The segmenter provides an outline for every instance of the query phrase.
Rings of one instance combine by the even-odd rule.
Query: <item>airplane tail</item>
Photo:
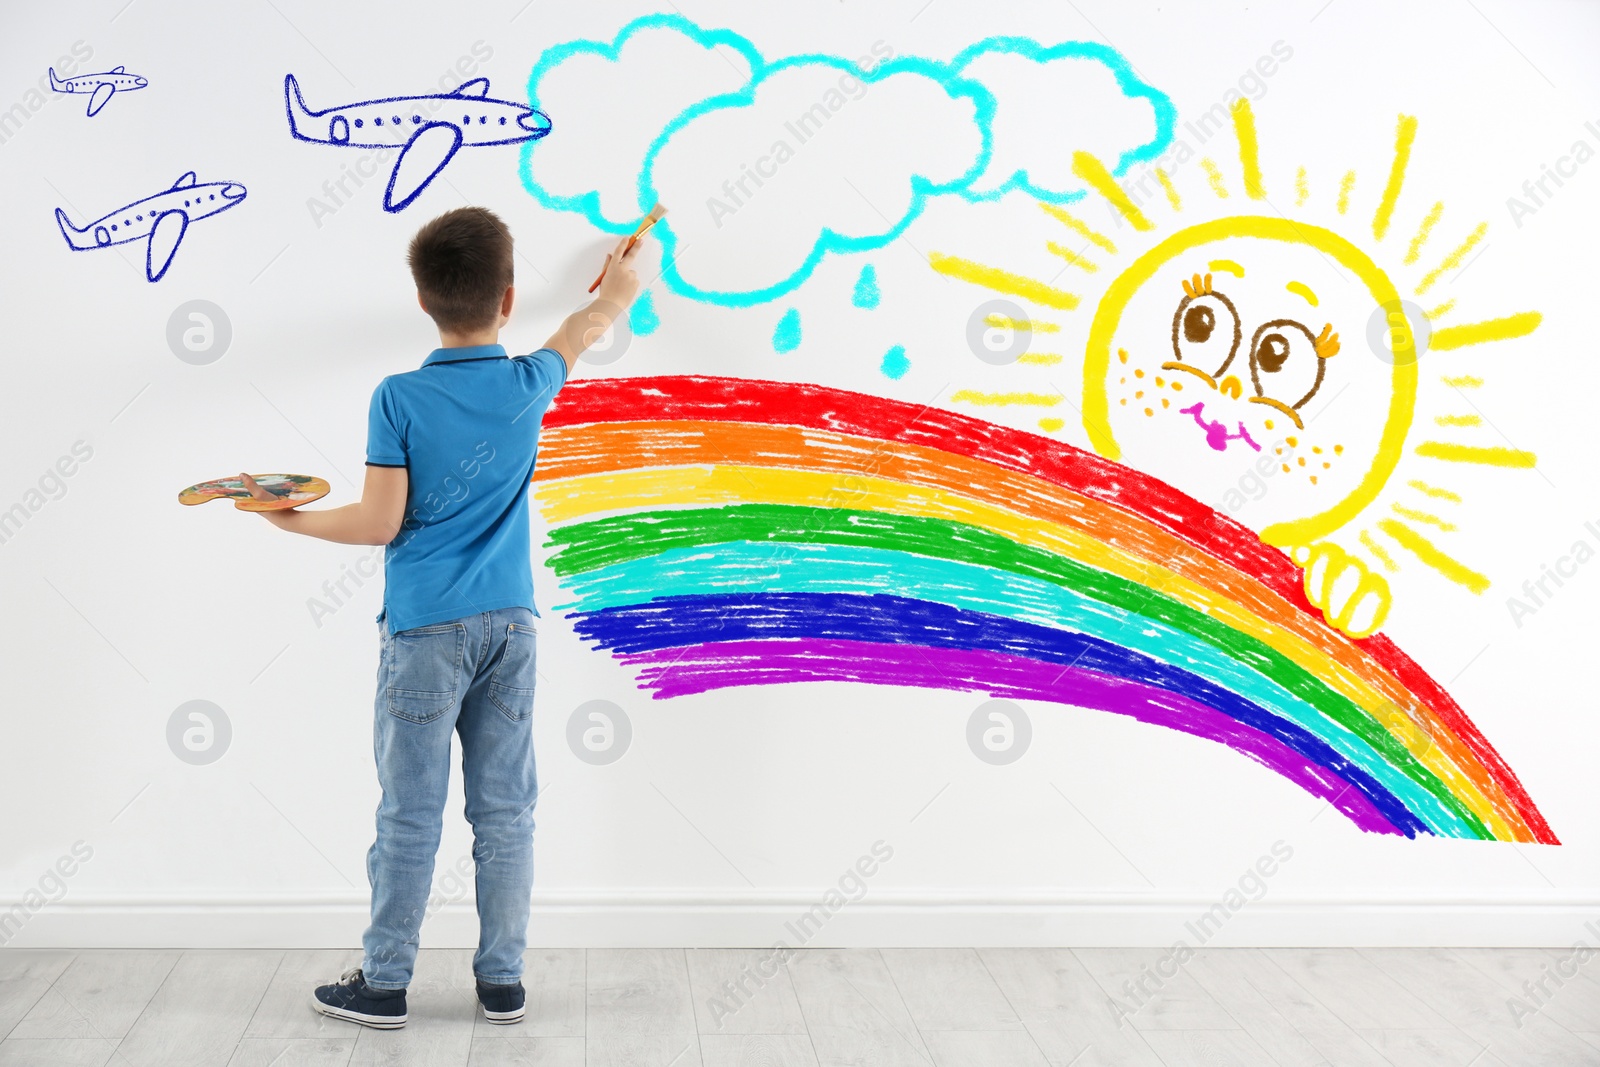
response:
[[[65,92],[69,91],[66,83],[58,78],[52,66],[49,70],[49,79],[52,90],[58,92]]]
[[[305,103],[298,82],[291,73],[285,76],[284,86],[286,111],[292,134],[297,138],[309,140],[314,138],[308,137],[303,133],[297,120],[301,118],[313,118],[314,114]]]

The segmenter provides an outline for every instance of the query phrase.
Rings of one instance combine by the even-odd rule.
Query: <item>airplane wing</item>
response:
[[[451,159],[464,141],[460,127],[447,123],[428,123],[419,128],[403,148],[396,163],[384,195],[383,208],[392,213],[401,211],[412,203]]]

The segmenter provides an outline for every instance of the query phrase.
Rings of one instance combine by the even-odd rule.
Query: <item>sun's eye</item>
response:
[[[1172,329],[1172,345],[1175,359],[1181,364],[1202,371],[1213,379],[1220,378],[1236,354],[1242,335],[1239,317],[1231,301],[1221,293],[1211,290],[1209,274],[1203,279],[1196,275],[1194,283],[1184,282],[1185,296],[1180,302],[1174,315]]]
[[[1251,341],[1250,368],[1256,394],[1297,410],[1319,390],[1325,371],[1325,359],[1318,355],[1318,338],[1306,327],[1295,320],[1281,319],[1268,322],[1257,329]]]

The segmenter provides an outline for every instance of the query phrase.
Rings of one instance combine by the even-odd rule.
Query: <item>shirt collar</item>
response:
[[[424,361],[423,366],[438,363],[487,359],[506,358],[506,349],[500,344],[441,348],[433,350]]]

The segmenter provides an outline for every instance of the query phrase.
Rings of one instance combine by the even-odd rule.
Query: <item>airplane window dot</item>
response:
[[[375,117],[374,122],[374,126],[381,126],[383,121],[382,117]]]
[[[186,199],[184,202],[184,207],[190,206],[190,201]]]
[[[114,224],[110,227],[113,232],[117,230],[118,226]]]
[[[214,201],[216,199],[215,194],[209,194],[209,199]]]
[[[421,116],[413,114],[412,119],[414,124],[421,124]]]
[[[392,116],[391,120],[394,125],[398,125],[401,123],[401,119],[397,116]]]
[[[138,221],[142,221],[143,217],[142,213],[141,215],[136,215],[136,220]]]
[[[503,116],[499,118],[499,125],[505,125],[507,121],[506,117]]]
[[[487,124],[487,116],[480,116],[480,124]]]
[[[363,125],[363,121],[364,120],[360,119],[355,120],[355,126],[360,129]]]

